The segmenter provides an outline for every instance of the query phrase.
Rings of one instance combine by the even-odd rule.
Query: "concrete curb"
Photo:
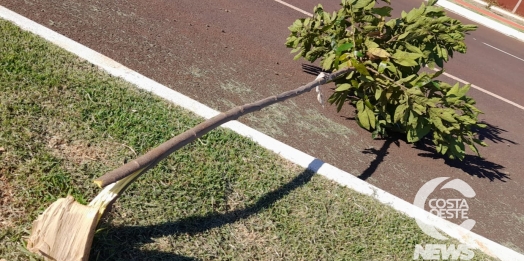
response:
[[[517,39],[524,42],[524,33],[521,32],[515,29],[486,17],[472,11],[461,6],[446,0],[440,0],[436,3],[447,10],[457,14],[470,20],[476,23],[478,23],[503,34]]]
[[[518,15],[506,10],[501,8],[497,6],[492,6],[488,8],[503,15],[508,16],[514,19],[520,20],[520,21],[524,22],[524,18]],[[481,0],[473,0],[473,1],[486,7],[488,6],[488,3],[485,2]]]
[[[250,138],[265,148],[302,167],[307,168],[329,179],[363,194],[370,196],[383,203],[408,216],[419,220],[426,224],[437,228],[471,248],[479,249],[489,255],[504,260],[524,260],[524,256],[510,249],[434,215],[403,200],[348,173],[257,131],[237,121],[233,121],[222,125],[241,135]],[[150,92],[207,119],[220,113],[211,108],[146,77],[103,55],[66,37],[9,10],[0,5],[0,17],[12,22],[24,30],[31,32],[86,60],[106,71],[113,76],[120,77],[129,82],[135,84],[139,88]]]

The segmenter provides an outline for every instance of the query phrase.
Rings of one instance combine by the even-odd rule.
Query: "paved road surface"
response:
[[[223,110],[298,86],[315,78],[302,70],[304,61],[294,61],[283,44],[288,34],[287,27],[304,14],[271,0],[226,0],[204,1],[180,0],[175,1],[161,0],[140,1],[131,0],[98,1],[62,0],[0,0],[0,4],[90,47],[159,82],[219,110]],[[477,221],[473,231],[524,253],[524,200],[522,196],[524,183],[522,153],[524,115],[523,110],[473,89],[470,94],[478,100],[478,107],[487,113],[480,118],[491,126],[481,134],[490,147],[481,151],[485,159],[468,156],[464,162],[452,162],[437,155],[432,148],[421,146],[416,148],[402,141],[374,140],[354,122],[352,108],[346,108],[338,115],[333,107],[323,108],[317,103],[314,94],[303,96],[240,120],[286,143],[362,178],[410,202],[423,184],[434,178],[444,176],[459,178],[471,185],[477,194],[473,200],[469,200],[469,217]],[[524,72],[524,45],[524,44],[486,28],[481,27],[466,40],[470,50],[466,55],[458,56],[446,65],[448,72],[469,82],[523,105],[524,97],[520,79]],[[394,2],[395,13],[420,6],[420,1],[403,0]],[[288,0],[295,6],[310,11],[317,2],[313,0]],[[323,3],[327,10],[335,10],[339,1],[331,0]],[[454,197],[453,192],[444,192],[449,196]],[[503,50],[512,56],[495,49],[490,46]]]

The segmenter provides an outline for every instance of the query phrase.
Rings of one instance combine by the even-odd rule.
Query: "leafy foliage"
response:
[[[333,71],[351,67],[355,69],[346,76],[335,81],[336,89],[329,99],[330,103],[337,105],[338,110],[348,102],[356,107],[358,123],[362,127],[372,132],[374,139],[378,136],[387,136],[388,131],[406,133],[408,142],[416,142],[431,133],[437,151],[452,158],[464,159],[466,143],[474,153],[479,154],[476,144],[486,147],[486,144],[476,138],[475,129],[486,127],[478,122],[477,117],[481,112],[474,106],[475,101],[466,95],[470,86],[451,85],[435,79],[443,72],[444,63],[453,57],[454,52],[465,53],[466,47],[464,42],[465,34],[476,29],[476,25],[465,25],[458,21],[447,16],[442,8],[435,5],[436,1],[432,0],[407,13],[403,11],[400,18],[386,20],[392,9],[389,5],[378,6],[374,0],[342,0],[341,9],[331,14],[324,11],[322,5],[315,6],[314,17],[296,20],[289,28],[291,32],[285,44],[296,52],[295,60],[302,57],[309,61],[313,62],[320,58],[323,69]],[[433,74],[421,70],[426,66],[432,69],[439,68]],[[389,0],[381,0],[388,4]]]

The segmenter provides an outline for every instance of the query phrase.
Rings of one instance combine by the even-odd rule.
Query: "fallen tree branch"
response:
[[[94,181],[98,186],[103,187],[116,182],[140,170],[142,172],[134,178],[137,178],[170,154],[221,125],[232,120],[235,120],[242,116],[262,109],[268,106],[288,99],[310,91],[314,88],[332,81],[337,78],[354,70],[354,68],[346,68],[341,70],[317,79],[305,85],[290,91],[284,92],[276,96],[269,97],[256,102],[236,107],[230,110],[205,121],[167,141],[143,155],[114,170],[107,173]]]

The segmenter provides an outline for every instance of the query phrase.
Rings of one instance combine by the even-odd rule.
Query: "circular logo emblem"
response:
[[[459,214],[461,214],[463,218],[465,212],[467,216],[468,207],[467,202],[463,199],[431,199],[429,203],[430,207],[432,208],[430,212],[444,218],[458,218]],[[437,187],[450,177],[440,177],[429,181],[420,188],[415,197],[414,205],[423,209],[430,194],[434,192]],[[443,185],[440,189],[453,189],[459,191],[465,198],[473,198],[476,194],[472,188],[465,182],[459,179],[453,179]],[[436,239],[443,240],[449,239],[447,237],[442,235],[435,227],[423,223],[417,219],[415,220],[424,233]],[[476,222],[472,219],[467,219],[460,224],[460,226],[468,230],[472,229]]]

